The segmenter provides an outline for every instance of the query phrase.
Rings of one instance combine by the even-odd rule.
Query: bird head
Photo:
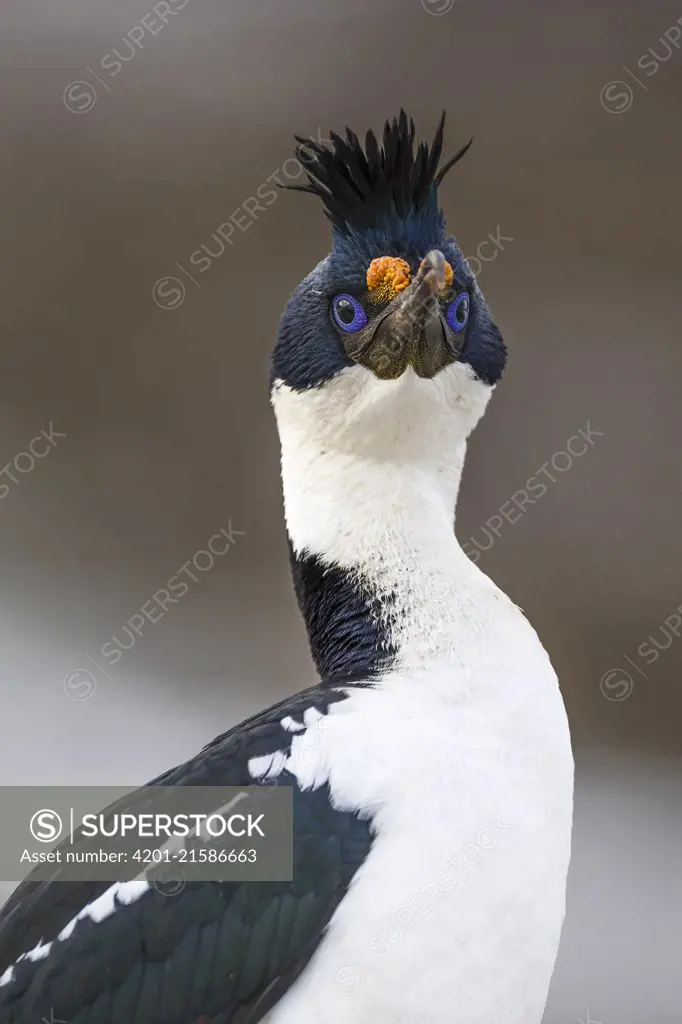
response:
[[[349,128],[344,138],[331,132],[330,146],[298,137],[297,154],[307,171],[307,185],[290,186],[319,197],[332,227],[332,250],[303,280],[293,294],[283,315],[272,360],[272,398],[279,421],[293,413],[317,438],[344,450],[364,451],[382,442],[387,450],[423,435],[424,444],[433,444],[433,430],[419,430],[425,417],[441,431],[451,429],[460,442],[474,426],[505,366],[506,348],[469,266],[453,236],[447,233],[437,191],[445,175],[467,150],[470,141],[440,167],[445,117],[444,113],[432,144],[415,143],[415,125],[402,110],[399,117],[386,123],[381,141],[369,130],[363,145]]]

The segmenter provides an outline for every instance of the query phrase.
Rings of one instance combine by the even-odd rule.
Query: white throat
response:
[[[348,370],[319,389],[303,392],[276,385],[273,395],[282,448],[282,471],[286,522],[295,555],[317,555],[325,564],[339,567],[372,586],[397,649],[396,669],[421,671],[435,661],[470,658],[470,648],[491,625],[490,614],[511,605],[465,555],[454,535],[454,513],[468,435],[486,406],[491,389],[474,379],[469,368],[457,363],[432,381],[422,381],[410,371],[396,381],[378,381],[360,367]]]

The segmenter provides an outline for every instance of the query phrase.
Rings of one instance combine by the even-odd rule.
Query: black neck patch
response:
[[[297,600],[306,625],[312,655],[322,681],[338,683],[372,679],[391,666],[398,651],[391,637],[390,610],[369,587],[357,581],[351,573],[337,566],[326,565],[316,556],[304,553],[297,557],[289,541],[291,568]]]

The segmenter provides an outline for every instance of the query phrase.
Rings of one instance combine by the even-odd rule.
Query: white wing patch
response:
[[[288,732],[295,733],[303,731],[307,727],[302,723],[297,722],[290,716],[285,716],[280,723],[283,729]]]
[[[321,733],[328,729],[328,716],[313,706],[304,710],[302,723],[289,716],[285,716],[281,721],[282,728],[292,735],[290,750],[278,750],[273,753],[254,757],[248,760],[248,769],[251,777],[259,781],[263,781],[276,778],[286,769],[300,780],[305,776],[305,788],[316,788],[324,779],[318,778],[320,763],[326,763],[326,759],[321,755],[322,739]],[[328,774],[325,769],[324,776]]]
[[[271,754],[253,757],[248,762],[248,770],[252,777],[256,779],[270,779],[279,776],[286,764],[289,755],[284,751],[277,751]]]
[[[149,888],[149,883],[144,880],[134,880],[123,883],[117,883],[113,885],[92,902],[87,904],[73,919],[68,922],[58,934],[56,941],[62,941],[68,939],[74,930],[78,921],[88,918],[95,922],[101,921],[115,912],[117,903],[130,904],[142,896]],[[52,940],[44,944],[41,940],[33,949],[20,955],[16,963],[26,960],[37,961],[48,957],[53,944]],[[13,981],[15,965],[10,965],[0,978],[0,987]]]

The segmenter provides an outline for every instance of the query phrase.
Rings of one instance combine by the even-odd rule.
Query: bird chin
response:
[[[272,397],[284,453],[305,461],[316,459],[320,452],[341,453],[344,457],[375,459],[423,464],[438,461],[445,464],[452,460],[482,414],[493,389],[476,378],[470,366],[458,360],[446,367],[432,380],[420,378],[411,366],[397,379],[382,380],[364,366],[348,366],[318,387],[297,391],[282,382],[275,382]]]

